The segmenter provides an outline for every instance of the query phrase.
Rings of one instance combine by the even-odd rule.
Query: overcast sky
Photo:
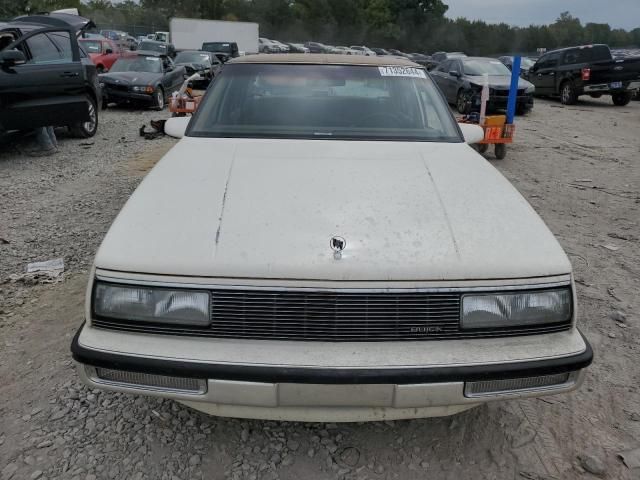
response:
[[[532,24],[552,24],[562,11],[568,11],[579,18],[583,24],[590,22],[601,23],[608,23],[615,28],[623,28],[629,30],[640,27],[640,0],[443,0],[450,6],[446,16],[453,18],[464,16],[470,19],[480,19],[489,22],[503,22],[514,25],[525,26]]]

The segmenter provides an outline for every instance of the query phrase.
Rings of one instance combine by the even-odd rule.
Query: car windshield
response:
[[[203,50],[205,50],[213,52],[232,53],[231,43],[225,42],[208,42],[203,44]]]
[[[498,60],[482,59],[471,59],[463,61],[464,75],[479,76],[484,74],[493,75],[505,75],[510,76],[511,72],[503,63]]]
[[[290,138],[368,140],[392,140],[461,142],[459,131],[451,114],[434,84],[423,69],[410,67],[268,64],[229,64],[210,88],[189,129],[189,136],[215,137]]]
[[[102,42],[98,41],[90,40],[82,40],[81,43],[82,46],[87,53],[101,53],[102,51]]]
[[[167,45],[162,43],[152,42],[144,42],[144,41],[139,44],[138,49],[141,50],[146,51],[150,51],[162,53],[166,53],[167,51]]]
[[[210,59],[209,54],[198,52],[180,52],[174,60],[174,63],[189,63],[210,64]]]
[[[160,73],[162,72],[161,63],[161,59],[158,57],[149,57],[139,56],[141,57],[121,58],[115,62],[110,70],[111,73],[124,72],[139,72]]]

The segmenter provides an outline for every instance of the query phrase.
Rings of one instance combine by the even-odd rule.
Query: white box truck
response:
[[[180,18],[171,18],[170,25],[171,41],[177,50],[200,49],[204,43],[217,42],[236,42],[241,54],[258,53],[259,26],[258,23]]]

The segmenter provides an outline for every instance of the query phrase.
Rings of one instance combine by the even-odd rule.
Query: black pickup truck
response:
[[[611,95],[613,103],[618,106],[627,105],[640,87],[640,57],[613,58],[608,45],[588,45],[584,46],[566,48],[545,53],[529,70],[529,81],[535,85],[535,94],[541,96],[560,96],[562,103],[568,105],[575,104],[580,95],[589,95],[595,98],[599,98],[603,95]]]

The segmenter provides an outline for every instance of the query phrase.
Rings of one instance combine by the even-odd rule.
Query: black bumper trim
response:
[[[84,326],[84,322],[74,337],[71,346],[72,356],[77,362],[91,366],[153,374],[193,378],[272,383],[335,384],[407,384],[494,380],[547,375],[571,372],[588,367],[593,361],[593,350],[583,334],[586,347],[584,352],[566,357],[513,363],[463,366],[416,368],[354,369],[344,368],[339,369],[296,367],[246,366],[189,362],[177,360],[165,360],[130,356],[88,349],[80,345],[78,339]]]

